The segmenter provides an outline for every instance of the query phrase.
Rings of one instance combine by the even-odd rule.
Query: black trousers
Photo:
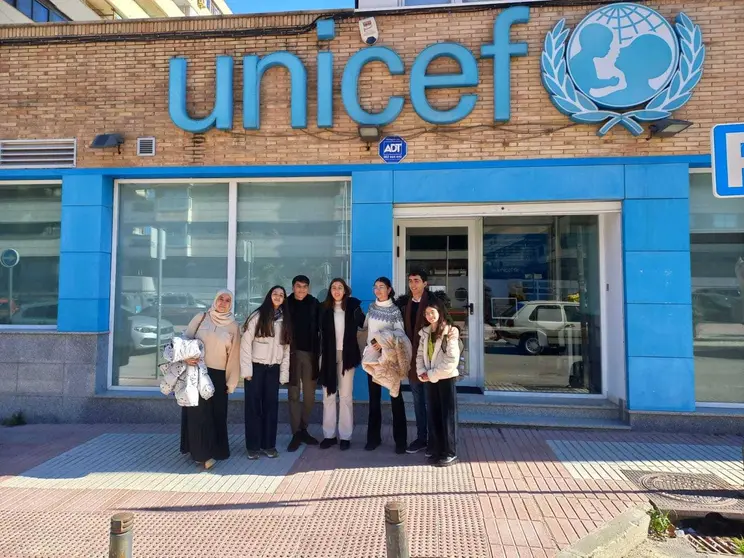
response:
[[[198,407],[182,407],[180,452],[185,454],[190,452],[193,459],[198,462],[204,462],[211,458],[219,460],[224,460],[230,457],[227,422],[228,400],[225,371],[208,368],[208,373],[215,389],[214,395],[209,400],[199,399]]]
[[[369,374],[367,374],[369,393],[369,413],[367,435],[367,443],[379,444],[381,441],[381,428],[382,422],[381,409],[382,387],[374,382]],[[403,397],[401,392],[396,398],[391,397],[391,402],[393,422],[393,435],[395,444],[397,448],[405,448],[407,445],[407,422]]]
[[[442,458],[456,455],[456,451],[458,432],[456,382],[456,378],[451,378],[433,383],[429,382],[425,383],[429,431],[429,447],[434,457]]]
[[[253,362],[253,379],[244,381],[245,397],[245,435],[246,447],[248,451],[258,451],[262,449],[276,449],[278,414],[278,398],[280,382],[280,366],[260,364]]]

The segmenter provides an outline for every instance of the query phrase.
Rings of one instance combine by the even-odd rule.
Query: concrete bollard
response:
[[[133,544],[133,528],[134,516],[130,511],[116,514],[111,517],[110,532],[109,558],[132,558]]]
[[[407,512],[405,504],[401,501],[392,501],[385,504],[385,521],[387,554],[387,558],[410,558],[409,548],[406,531],[406,526]]]

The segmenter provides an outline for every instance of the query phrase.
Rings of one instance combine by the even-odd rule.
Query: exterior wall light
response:
[[[124,143],[124,137],[120,134],[100,134],[96,135],[90,147],[94,149],[102,149],[116,147],[120,155],[121,151],[120,145]]]
[[[380,128],[372,126],[358,126],[358,132],[359,136],[367,145],[367,150],[371,149],[369,144],[377,142],[380,140],[382,134]]]
[[[668,138],[672,137],[680,133],[690,127],[693,123],[689,121],[673,119],[668,118],[659,121],[649,126],[650,137]]]

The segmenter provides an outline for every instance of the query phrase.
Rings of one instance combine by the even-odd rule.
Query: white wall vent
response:
[[[156,151],[156,141],[154,137],[141,137],[137,139],[137,156],[154,156]]]
[[[67,139],[21,140],[0,140],[0,169],[11,168],[69,168],[76,167],[76,139]]]

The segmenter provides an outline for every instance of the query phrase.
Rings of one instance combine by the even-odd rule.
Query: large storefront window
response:
[[[0,186],[0,251],[4,256],[0,270],[0,325],[23,326],[53,326],[57,325],[61,215],[61,186],[57,184],[14,184]]]
[[[553,392],[602,393],[598,218],[594,216],[556,216],[552,217],[488,217],[483,222],[483,250],[485,385],[487,390]]]
[[[214,182],[208,183],[120,183],[119,188],[119,209],[114,316],[114,352],[112,366],[112,386],[153,387],[159,385],[158,368],[162,346],[173,336],[183,331],[193,316],[208,309],[216,292],[226,286],[234,286],[236,293],[235,311],[239,321],[259,305],[269,287],[277,283],[290,290],[292,276],[302,273],[310,276],[312,293],[321,295],[326,282],[338,275],[348,278],[350,253],[349,238],[349,181],[313,182]],[[237,215],[237,221],[230,222],[230,214]],[[229,207],[233,199],[237,199],[237,207]]]
[[[350,241],[350,190],[348,181],[327,182],[255,182],[239,183],[238,190],[236,276],[236,316],[243,321],[250,312],[258,308],[270,288],[280,284],[290,291],[292,278],[302,273],[310,279],[310,293],[322,300],[333,277],[349,278]]]
[[[696,399],[701,402],[744,403],[744,306],[741,301],[744,288],[744,198],[720,199],[713,195],[710,173],[691,174],[690,207],[692,295],[696,392]]]

